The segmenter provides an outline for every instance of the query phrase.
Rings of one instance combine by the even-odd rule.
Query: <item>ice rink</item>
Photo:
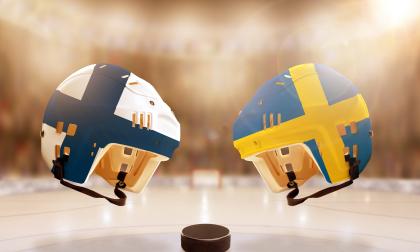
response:
[[[420,195],[415,193],[407,193],[413,185],[409,182],[396,182],[390,183],[382,181],[380,185],[389,185],[387,190],[375,190],[358,187],[351,187],[320,199],[310,200],[300,206],[292,207],[286,206],[285,193],[271,194],[263,185],[250,183],[243,185],[227,186],[220,188],[209,187],[195,188],[185,185],[176,185],[169,183],[157,185],[152,183],[141,195],[128,193],[129,201],[125,207],[114,206],[102,200],[90,198],[73,191],[59,187],[61,190],[45,189],[39,192],[12,194],[8,193],[1,197],[0,224],[4,228],[0,229],[0,251],[113,251],[117,250],[132,251],[182,251],[180,244],[180,232],[183,226],[198,223],[215,223],[225,225],[231,230],[232,236],[231,251],[407,251],[420,251]],[[320,187],[309,184],[301,191],[308,193]],[[112,192],[109,187],[99,186],[98,190],[102,192]],[[361,184],[373,183],[368,180],[363,180]],[[391,192],[393,186],[401,192]]]
[[[420,0],[300,0],[237,0],[225,1],[203,0],[161,1],[149,0],[106,1],[92,0],[0,0],[0,252],[18,251],[87,252],[181,252],[181,229],[192,224],[211,223],[225,226],[231,230],[231,252],[356,252],[375,251],[420,252]],[[356,175],[356,163],[362,175],[350,186],[318,199],[312,199],[293,207],[287,205],[286,192],[274,194],[265,186],[260,173],[275,190],[293,180],[298,183],[310,178],[300,189],[300,198],[329,186],[326,181],[339,181]],[[127,204],[121,207],[87,196],[63,186],[50,172],[55,162],[54,175],[70,181],[87,182],[83,186],[114,198],[113,188],[102,179],[125,181],[127,188],[140,189],[153,173],[150,182],[140,194],[128,193]]]

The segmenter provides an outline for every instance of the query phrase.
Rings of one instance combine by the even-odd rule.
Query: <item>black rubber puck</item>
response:
[[[222,252],[227,251],[230,247],[230,241],[231,239],[230,230],[224,226],[212,224],[196,224],[194,225],[188,226],[183,229],[181,235],[181,245],[184,250],[188,252]]]

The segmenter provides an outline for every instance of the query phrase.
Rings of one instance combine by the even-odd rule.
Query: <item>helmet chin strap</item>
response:
[[[125,188],[126,184],[124,182],[125,177],[127,173],[120,171],[117,177],[119,181],[115,184],[114,193],[118,198],[111,198],[103,195],[90,189],[72,184],[64,180],[64,170],[65,164],[68,160],[69,156],[65,155],[62,157],[60,157],[53,161],[53,167],[51,171],[56,179],[60,180],[60,183],[65,186],[94,198],[101,198],[105,199],[111,203],[120,206],[124,206],[126,202],[127,197],[124,192],[119,189],[121,188]]]
[[[298,205],[304,202],[310,198],[319,198],[326,195],[346,187],[351,185],[355,179],[359,178],[359,165],[360,161],[353,157],[350,157],[350,155],[345,155],[345,159],[349,166],[349,171],[350,179],[344,183],[326,188],[319,191],[308,196],[301,198],[294,198],[299,194],[299,190],[298,185],[295,181],[296,177],[294,172],[292,171],[286,173],[289,179],[288,188],[294,189],[287,194],[287,201],[289,206],[293,206]]]

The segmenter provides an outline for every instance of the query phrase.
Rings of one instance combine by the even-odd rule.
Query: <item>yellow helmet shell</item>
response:
[[[280,191],[285,189],[287,180],[284,173],[293,168],[297,173],[297,182],[302,184],[319,170],[328,183],[340,182],[349,178],[349,167],[344,158],[346,154],[355,157],[360,161],[359,172],[363,171],[371,156],[371,139],[372,133],[368,110],[365,101],[351,81],[328,66],[317,64],[302,64],[290,68],[285,72],[266,82],[240,113],[233,127],[233,137],[234,145],[243,159],[254,162],[258,170],[273,191]]]

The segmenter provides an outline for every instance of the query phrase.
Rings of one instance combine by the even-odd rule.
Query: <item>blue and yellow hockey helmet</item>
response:
[[[62,184],[94,197],[103,197],[115,204],[124,205],[126,196],[118,189],[122,188],[134,192],[140,192],[145,186],[161,162],[169,159],[180,143],[180,125],[170,108],[162,99],[152,85],[129,71],[117,66],[109,64],[97,64],[87,66],[73,73],[60,84],[53,94],[47,106],[44,116],[41,133],[41,151],[45,161]],[[84,184],[92,173],[96,173],[112,185],[116,185],[115,192],[118,197],[124,199],[112,199],[101,195],[83,187],[71,183]]]
[[[364,170],[371,156],[371,139],[372,133],[368,110],[365,101],[351,81],[331,68],[321,64],[303,64],[292,67],[285,72],[266,82],[240,113],[233,126],[233,135],[234,145],[243,159],[253,162],[268,186],[274,193],[289,189],[296,189],[288,195],[289,205],[296,205],[307,199],[293,199],[298,193],[297,186],[303,184],[319,171],[328,183],[337,183],[347,180],[346,183],[331,187],[308,197],[319,197],[349,185]]]

